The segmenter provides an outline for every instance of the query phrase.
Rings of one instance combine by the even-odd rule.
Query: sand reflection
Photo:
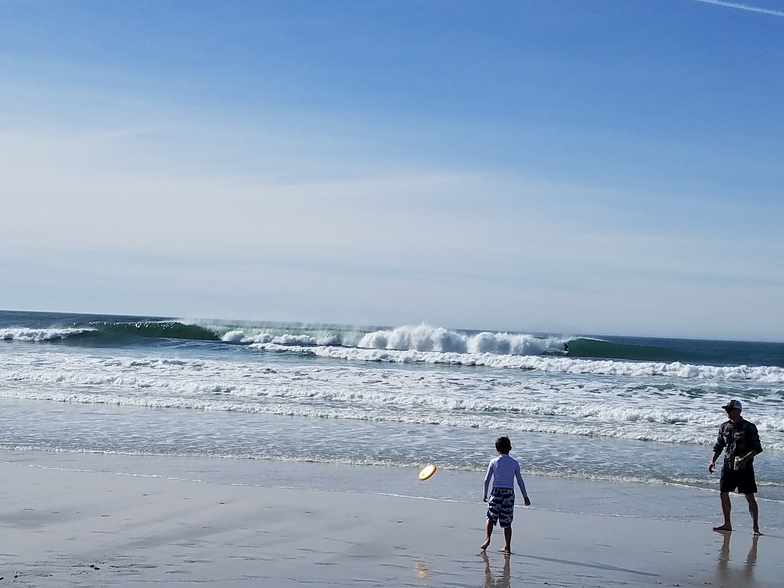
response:
[[[510,584],[510,554],[499,554],[499,557],[503,557],[503,564],[500,572],[496,571],[495,574],[491,568],[489,557],[484,550],[480,554],[484,562],[484,588],[509,588]]]
[[[754,583],[754,570],[757,560],[758,536],[752,536],[751,543],[744,562],[742,566],[731,566],[731,559],[730,544],[734,533],[730,532],[721,532],[722,538],[722,544],[719,551],[717,562],[717,573],[719,581],[729,587],[738,586],[752,586]],[[739,536],[736,541],[740,540]]]

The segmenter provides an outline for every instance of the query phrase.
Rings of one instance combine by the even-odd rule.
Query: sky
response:
[[[425,324],[441,327],[568,334],[605,334],[784,341],[784,0],[506,0],[206,1],[0,0],[0,298],[3,309],[395,326]]]

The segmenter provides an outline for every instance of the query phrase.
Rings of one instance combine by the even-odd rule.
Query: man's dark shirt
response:
[[[713,449],[716,454],[726,449],[724,463],[725,467],[730,467],[735,457],[741,457],[747,454],[749,451],[754,450],[758,453],[763,451],[760,441],[757,428],[753,423],[745,420],[741,417],[736,424],[729,420],[720,426],[717,441]],[[753,463],[753,457],[746,462],[746,467],[751,467]]]

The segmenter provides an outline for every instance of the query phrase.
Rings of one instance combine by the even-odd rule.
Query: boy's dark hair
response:
[[[497,451],[503,454],[508,454],[512,447],[510,439],[506,436],[502,436],[497,439],[495,443],[495,447]]]

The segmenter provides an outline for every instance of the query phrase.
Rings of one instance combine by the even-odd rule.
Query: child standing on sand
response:
[[[514,490],[514,480],[516,479],[527,507],[531,504],[520,470],[519,463],[508,455],[512,447],[510,439],[504,435],[496,440],[495,447],[499,455],[490,462],[484,481],[483,501],[488,503],[488,491],[491,479],[494,481],[488,504],[486,530],[486,540],[481,546],[481,550],[486,550],[491,540],[491,536],[494,526],[498,523],[504,531],[505,545],[501,552],[506,553],[511,553],[512,524],[514,512],[515,495]]]

